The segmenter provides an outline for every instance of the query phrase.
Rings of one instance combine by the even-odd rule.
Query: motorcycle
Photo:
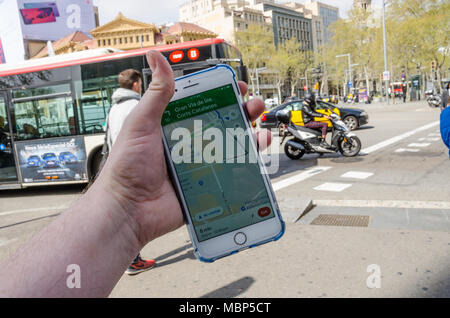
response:
[[[430,90],[425,92],[427,102],[429,106],[433,108],[437,108],[441,106],[441,97],[433,92],[434,91]]]
[[[333,113],[331,115],[331,121],[333,126],[332,131],[332,140],[329,148],[322,147],[319,139],[322,135],[321,131],[295,125],[291,121],[291,115],[290,111],[282,110],[277,112],[276,116],[279,121],[288,126],[287,130],[280,144],[282,145],[287,137],[292,134],[293,138],[287,141],[284,147],[285,154],[292,160],[298,160],[306,154],[315,153],[322,155],[326,153],[335,153],[339,152],[346,157],[353,157],[359,154],[361,147],[361,141],[355,134],[351,133],[347,126],[337,114]]]

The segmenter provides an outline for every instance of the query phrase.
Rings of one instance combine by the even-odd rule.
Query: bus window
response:
[[[119,88],[118,77],[119,73],[127,69],[135,69],[141,72],[144,67],[144,57],[140,56],[116,61],[114,63],[108,62],[98,63],[78,66],[77,70],[79,79],[75,80],[75,87],[77,99],[76,103],[77,107],[77,115],[81,134],[90,134],[103,133],[107,116],[112,105],[112,96],[115,90]]]
[[[106,117],[112,104],[112,95],[118,86],[117,76],[108,76],[110,77],[105,77],[83,80],[83,87],[81,91],[81,98],[77,108],[79,124],[82,134],[87,134],[102,133]]]
[[[69,84],[65,84],[51,87],[37,88],[25,90],[13,91],[14,117],[17,130],[17,135],[16,140],[20,141],[25,140],[66,136],[75,135],[75,131],[71,128],[70,119],[74,117],[73,108]]]

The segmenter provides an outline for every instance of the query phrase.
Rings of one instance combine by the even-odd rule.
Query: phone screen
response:
[[[276,217],[257,160],[257,154],[251,145],[246,126],[232,85],[231,84],[171,102],[166,109],[162,120],[163,132],[169,148],[184,198],[188,208],[198,241],[200,242]]]

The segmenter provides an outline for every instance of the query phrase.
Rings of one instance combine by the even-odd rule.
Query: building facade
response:
[[[31,57],[32,59],[37,58],[41,58],[46,57],[52,54],[57,55],[72,53],[87,50],[94,48],[94,41],[88,36],[82,32],[78,31],[63,38],[51,43],[53,52],[49,52],[49,48],[48,45],[35,54]]]
[[[107,47],[111,47],[122,50],[129,50],[160,45],[179,43],[216,37],[215,33],[192,23],[179,22],[174,24],[158,27],[154,24],[150,24],[126,18],[121,12],[113,21],[90,31],[93,38],[95,48]]]
[[[356,8],[360,8],[366,11],[371,11],[371,0],[354,0],[353,3],[354,7]]]
[[[303,13],[288,6],[274,3],[274,2],[263,1],[252,6],[263,12],[265,16],[269,18],[272,25],[274,37],[274,43],[276,46],[292,38],[296,38],[301,45],[303,50],[314,50],[312,34],[312,23],[311,19],[306,18]]]
[[[309,10],[312,16],[316,17],[316,20],[319,20],[321,25],[322,31],[323,40],[322,44],[327,43],[331,40],[332,35],[330,29],[329,29],[332,24],[338,21],[339,17],[339,8],[329,5],[317,1],[313,1],[305,4],[305,8]]]
[[[138,48],[154,46],[156,45],[156,38],[159,31],[155,24],[150,24],[126,18],[122,13],[119,13],[117,17],[112,21],[90,31],[90,32],[94,39],[94,48],[113,47],[122,50],[138,49]]]
[[[91,37],[82,32],[78,31],[51,43],[52,48],[47,45],[36,52],[31,58],[40,58],[48,56],[51,54],[58,55],[99,48],[112,48],[120,50],[129,50],[168,44],[172,44],[209,38],[215,38],[216,34],[208,30],[191,23],[180,22],[173,24],[158,27],[154,25],[126,18],[121,12],[117,17],[112,21],[90,31]]]
[[[266,24],[266,19],[262,11],[254,9],[248,6],[249,1],[241,0],[189,0],[180,6],[179,11],[179,18],[181,22],[186,22],[193,23],[212,31],[219,37],[233,43],[235,42],[235,32],[247,29],[250,24],[255,23]]]
[[[312,51],[319,50],[331,37],[328,27],[339,19],[339,9],[316,1],[304,4],[293,1],[283,3],[273,0],[188,0],[179,7],[180,21],[191,22],[211,30],[220,37],[235,44],[235,32],[247,29],[250,24],[261,24],[268,27],[272,30],[274,42],[276,46],[292,38],[297,39],[303,51]],[[276,88],[271,83],[270,76],[274,75],[269,69],[249,76],[258,77],[259,87],[256,91],[265,98],[275,96]]]

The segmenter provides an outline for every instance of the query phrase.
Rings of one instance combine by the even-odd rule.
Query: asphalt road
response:
[[[244,252],[211,265],[202,264],[194,259],[185,229],[181,229],[148,245],[143,252],[144,257],[155,257],[160,266],[149,272],[133,277],[124,276],[113,292],[112,297],[358,297],[450,296],[449,270],[450,240],[450,190],[448,183],[450,172],[450,161],[447,149],[439,137],[439,110],[429,108],[424,101],[393,105],[374,104],[358,106],[369,112],[369,124],[356,131],[363,144],[363,154],[354,158],[344,158],[338,155],[308,155],[297,161],[288,160],[280,148],[271,155],[279,159],[279,169],[271,178],[280,206],[288,224],[286,236],[278,242]],[[65,186],[0,192],[0,261],[12,253],[80,196],[82,186]],[[380,264],[385,287],[372,289],[367,286],[368,267],[372,264]],[[326,215],[334,222],[345,222],[334,226],[310,225]],[[345,218],[354,216],[367,223],[351,228]],[[275,273],[268,278],[267,273],[272,267]],[[245,270],[239,270],[244,262],[248,265]]]

